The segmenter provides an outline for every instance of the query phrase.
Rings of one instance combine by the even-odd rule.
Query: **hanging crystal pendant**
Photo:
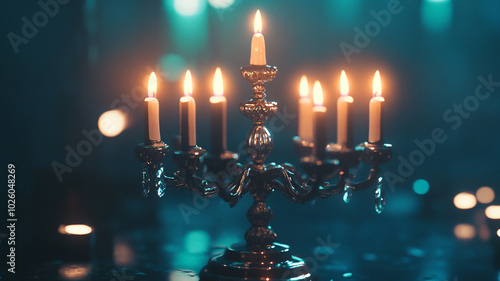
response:
[[[142,180],[143,196],[146,197],[149,195],[150,189],[150,182],[148,170],[147,166],[144,166],[143,170],[142,168]]]
[[[379,214],[384,210],[386,201],[385,200],[385,189],[383,188],[382,181],[383,177],[379,177],[377,187],[375,193],[375,199],[374,197],[375,205],[375,209],[378,214]]]
[[[349,203],[351,200],[353,192],[353,188],[350,186],[348,182],[347,182],[344,188],[343,200],[345,203]]]
[[[157,193],[159,197],[162,197],[165,193],[164,175],[164,171],[162,166],[160,166],[157,172],[155,180],[155,188],[157,189]]]

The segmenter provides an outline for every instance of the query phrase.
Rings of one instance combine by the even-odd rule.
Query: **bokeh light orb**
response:
[[[439,33],[443,32],[447,30],[451,27],[453,16],[453,5],[451,0],[423,0],[421,6],[421,20],[423,27],[427,30],[435,33]]]
[[[473,194],[466,192],[461,192],[455,196],[453,201],[455,206],[459,209],[470,209],[476,206],[477,203],[476,198]]]
[[[497,232],[497,236],[500,237],[500,229],[498,229]]]
[[[174,7],[176,12],[181,15],[186,16],[191,16],[197,14],[200,8],[200,1],[205,1],[203,0],[174,0]]]
[[[491,203],[494,199],[495,198],[495,194],[494,190],[491,187],[485,186],[481,187],[476,191],[476,197],[478,202],[485,204]]]
[[[63,265],[60,269],[59,267],[59,273],[64,279],[65,280],[81,280],[88,276],[88,274],[92,268],[91,266],[84,266],[76,264],[71,264],[67,265]]]
[[[98,126],[99,130],[104,136],[109,137],[114,137],[118,135],[126,128],[127,124],[127,117],[125,113],[120,110],[112,110],[104,112],[99,118],[98,121]]]
[[[93,231],[92,227],[89,226],[84,224],[73,224],[69,225],[63,225],[59,226],[58,231],[59,233],[69,235],[85,235],[89,234]]]
[[[169,53],[171,54],[166,54],[161,57],[159,61],[159,66],[160,70],[158,74],[165,79],[169,81],[178,81],[184,72],[187,67],[187,64],[183,57],[177,54]]]
[[[500,219],[500,206],[498,205],[490,205],[492,206],[488,206],[485,210],[485,214],[487,218],[492,219]]]
[[[235,1],[233,0],[208,0],[208,2],[213,8],[220,9],[224,9],[228,8],[232,5],[233,5]]]
[[[457,238],[463,240],[468,240],[474,238],[475,234],[476,236],[476,231],[473,225],[467,224],[457,224],[454,229],[454,233]]]
[[[205,231],[198,230],[194,231],[190,231],[185,237],[184,242],[184,247],[187,253],[195,254],[206,253],[209,251],[210,247],[210,235]]]
[[[426,180],[422,179],[417,179],[413,184],[413,188],[414,192],[420,195],[422,195],[426,194],[429,190],[430,186],[428,182]]]

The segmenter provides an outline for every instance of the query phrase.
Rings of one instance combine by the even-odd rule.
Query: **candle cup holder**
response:
[[[205,164],[204,172],[207,176],[209,178],[216,181],[221,181],[228,184],[228,180],[233,176],[241,172],[242,168],[242,165],[238,163],[239,155],[236,153],[227,150],[217,155],[212,154],[208,154],[205,160]]]
[[[193,146],[195,147],[191,147],[186,151],[176,151],[173,155],[173,159],[174,163],[178,166],[185,175],[194,173],[202,164],[207,151],[198,146]]]
[[[208,263],[200,272],[200,281],[244,280],[248,281],[267,280],[316,280],[316,274],[310,270],[302,259],[292,255],[289,246],[275,242],[277,236],[269,224],[273,216],[273,212],[266,202],[267,195],[276,190],[283,192],[286,197],[293,201],[302,203],[343,193],[345,202],[349,202],[353,192],[375,186],[375,210],[380,213],[383,209],[385,202],[380,166],[390,160],[392,149],[391,144],[363,143],[354,147],[350,147],[337,144],[328,144],[323,148],[325,157],[320,159],[315,154],[315,144],[296,137],[293,139],[295,148],[300,158],[300,166],[303,173],[290,164],[265,163],[273,148],[273,140],[264,123],[277,109],[277,102],[267,102],[264,84],[273,80],[278,72],[275,66],[261,66],[252,65],[241,68],[241,75],[253,85],[253,95],[251,99],[240,103],[240,112],[253,121],[253,126],[246,138],[245,149],[251,160],[249,164],[238,164],[239,155],[228,151],[215,155],[207,154],[201,147],[194,147],[186,151],[176,151],[173,155],[173,160],[180,169],[171,176],[165,176],[161,163],[168,151],[168,146],[163,143],[149,145],[137,145],[136,152],[138,159],[144,164],[143,177],[143,184],[153,182],[155,188],[159,188],[158,196],[162,196],[166,187],[185,188],[204,197],[210,197],[217,194],[232,206],[236,205],[240,197],[249,192],[254,201],[246,214],[251,226],[244,235],[247,244],[238,244],[227,248],[224,253],[210,259]],[[365,180],[354,182],[356,174],[351,171],[362,161],[371,166],[370,174]],[[338,178],[333,184],[327,181],[333,178]]]

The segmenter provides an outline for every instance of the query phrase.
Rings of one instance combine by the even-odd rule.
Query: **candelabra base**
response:
[[[239,244],[228,247],[223,254],[211,258],[209,262],[200,272],[200,281],[271,281],[284,280],[311,281],[316,280],[316,276],[309,269],[303,260],[291,254],[288,245],[273,243],[272,245],[264,248],[253,248],[243,244]]]

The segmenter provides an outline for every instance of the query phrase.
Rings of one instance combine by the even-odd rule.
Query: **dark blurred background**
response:
[[[387,207],[381,215],[374,213],[373,190],[355,194],[348,205],[340,196],[303,205],[291,203],[277,192],[268,199],[276,214],[272,224],[282,242],[292,245],[301,257],[311,256],[320,239],[330,238],[338,245],[333,255],[317,264],[323,281],[334,278],[408,280],[498,280],[499,222],[486,217],[485,208],[500,202],[493,197],[500,183],[498,159],[500,70],[500,0],[459,1],[445,0],[383,1],[339,0],[303,1],[181,0],[147,1],[43,0],[38,1],[3,1],[0,9],[2,126],[1,144],[4,164],[14,163],[16,171],[16,276],[28,278],[110,280],[125,265],[136,280],[148,280],[148,270],[175,281],[193,277],[169,269],[200,270],[213,252],[242,239],[249,224],[244,217],[251,198],[245,198],[233,209],[219,199],[192,201],[189,192],[169,190],[163,198],[141,196],[141,164],[134,156],[134,145],[143,141],[143,102],[148,74],[154,70],[159,78],[158,94],[162,139],[170,144],[178,131],[178,106],[184,72],[189,68],[194,76],[194,97],[197,102],[198,145],[209,147],[209,104],[215,67],[221,66],[228,105],[228,147],[242,153],[241,144],[252,124],[238,112],[239,101],[250,98],[251,86],[239,76],[239,67],[248,65],[255,10],[262,10],[268,63],[279,68],[278,76],[268,87],[268,98],[279,102],[281,112],[268,123],[276,146],[269,161],[299,163],[291,142],[297,131],[297,105],[300,75],[322,82],[328,109],[330,141],[335,141],[336,107],[341,69],[346,70],[354,100],[355,143],[366,141],[368,132],[368,105],[374,71],[380,70],[386,103],[385,140],[394,145],[393,159],[384,168]],[[91,234],[80,236],[62,234],[60,226],[83,223],[94,228]],[[8,228],[0,228],[2,275],[12,277],[6,266]],[[433,140],[433,130],[444,130],[443,142]],[[490,217],[500,216],[495,208],[490,208]],[[175,171],[171,161],[165,162],[168,171]],[[368,167],[362,165],[360,172],[365,175]],[[7,202],[7,187],[2,198]]]

